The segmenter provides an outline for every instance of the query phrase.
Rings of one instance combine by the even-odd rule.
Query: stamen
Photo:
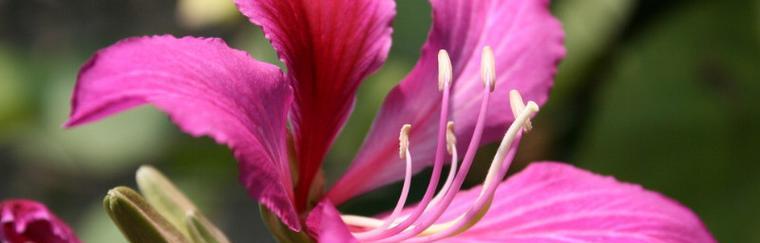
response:
[[[438,87],[443,87],[441,101],[440,114],[438,128],[438,136],[437,140],[432,173],[426,191],[417,206],[400,222],[388,228],[377,228],[364,232],[355,233],[354,236],[361,241],[368,241],[381,239],[392,236],[403,231],[416,222],[426,209],[436,193],[437,186],[441,176],[441,172],[444,162],[444,155],[446,148],[446,134],[451,86],[448,82],[443,82],[444,85]],[[450,61],[447,54],[439,56],[439,62],[444,64],[438,64],[445,67],[439,71],[439,77],[446,77],[450,76]]]
[[[495,88],[495,79],[496,75],[495,70],[495,61],[493,52],[490,46],[485,46],[482,51],[481,68],[481,76],[484,84],[492,93]]]
[[[437,201],[435,207],[431,207],[426,210],[426,216],[414,223],[414,226],[402,232],[392,236],[387,237],[382,241],[393,242],[402,241],[418,235],[430,227],[439,218],[452,202],[456,193],[459,191],[463,184],[467,174],[474,160],[477,151],[480,145],[480,141],[484,131],[486,118],[488,111],[490,97],[491,93],[487,85],[483,92],[479,113],[472,136],[463,160],[453,181],[450,186],[441,199]]]
[[[447,143],[449,151],[452,156],[450,169],[445,182],[442,188],[429,204],[427,210],[436,206],[437,204],[450,188],[457,171],[458,165],[458,155],[456,147],[456,140],[454,130],[454,123],[450,120],[447,125]],[[386,227],[401,218],[395,210],[400,210],[398,204],[392,215],[383,220],[353,215],[346,215],[343,219],[347,224],[362,227],[373,228],[382,227]],[[410,174],[407,174],[404,181],[405,189],[407,184],[406,178],[408,178]],[[366,222],[376,222],[370,225]],[[408,162],[408,166],[412,165]],[[408,169],[407,172],[411,172]]]
[[[519,113],[524,109],[525,109],[525,105],[522,98],[520,94],[517,90],[510,90],[509,97],[510,95],[510,102],[511,110],[514,116],[514,117],[518,117]],[[524,131],[527,132],[531,130],[532,128],[532,124],[530,120],[529,120],[525,122]]]
[[[447,148],[452,156],[450,168],[447,178],[443,186],[436,196],[432,200],[427,210],[436,206],[437,204],[446,193],[449,189],[454,178],[455,177],[458,165],[458,155],[456,145],[456,139],[454,131],[454,124],[451,120],[447,125]]]
[[[460,168],[458,164],[458,156],[453,121],[446,122],[452,78],[452,67],[447,51],[441,50],[438,54],[439,69],[438,84],[439,90],[443,91],[437,140],[433,170],[427,189],[422,199],[415,208],[401,216],[408,194],[411,180],[412,160],[409,148],[409,133],[412,125],[407,124],[402,127],[399,136],[399,157],[406,160],[406,171],[401,195],[392,213],[384,220],[368,217],[352,215],[341,215],[344,222],[350,225],[370,229],[366,231],[352,232],[359,241],[395,242],[408,240],[412,242],[428,242],[451,236],[464,231],[476,224],[488,211],[496,191],[507,172],[517,151],[513,147],[520,139],[523,131],[527,133],[532,127],[529,119],[538,112],[538,105],[530,100],[526,105],[518,91],[512,89],[509,94],[510,107],[515,119],[506,132],[494,157],[480,193],[468,210],[452,220],[441,223],[436,223],[450,205],[461,188],[473,161],[485,128],[490,95],[495,89],[496,76],[493,50],[486,45],[482,53],[481,74],[484,88],[480,111]],[[444,160],[444,148],[451,156],[451,167],[445,182],[440,191],[436,191]]]
[[[427,236],[413,239],[413,241],[425,242],[432,241],[443,238],[462,232],[472,226],[479,221],[489,208],[496,190],[499,184],[505,175],[508,169],[515,151],[510,149],[519,136],[522,129],[532,116],[539,111],[538,105],[534,102],[530,101],[525,108],[521,110],[519,114],[506,132],[498,149],[488,173],[484,181],[481,192],[469,211],[451,221],[434,225],[425,233],[433,233]]]
[[[439,91],[443,91],[444,89],[450,86],[452,78],[452,65],[448,53],[444,50],[440,50],[438,54],[438,81]]]
[[[484,185],[498,183],[502,179],[496,177],[497,173],[505,162],[504,158],[519,134],[519,129],[524,127],[524,125],[528,123],[530,118],[540,110],[538,106],[534,101],[529,101],[526,107],[520,111],[520,112],[515,118],[515,120],[505,134],[493,160],[485,181],[484,180]]]
[[[409,139],[408,135],[411,128],[411,124],[406,124],[402,126],[400,133],[399,142],[400,151],[401,155],[401,159],[405,159],[406,162],[405,175],[401,193],[394,209],[389,217],[385,219],[384,223],[382,224],[381,228],[386,228],[394,222],[404,207],[409,193],[412,175],[412,161],[411,154],[409,150]]]
[[[454,125],[453,121],[449,121],[447,124],[447,131],[446,138],[447,146],[447,150],[449,154],[452,154],[452,151],[455,149],[456,145],[456,139],[454,129]]]
[[[348,225],[365,228],[378,228],[387,227],[395,222],[406,219],[406,216],[398,215],[394,216],[396,209],[394,209],[394,213],[390,216],[383,220],[371,217],[355,215],[340,215],[344,222]],[[458,155],[456,145],[452,147],[451,159],[452,163],[445,183],[442,188],[429,204],[428,209],[435,207],[449,189],[456,174],[458,166]],[[449,122],[449,135],[454,137],[453,130],[453,122]],[[411,184],[405,179],[410,178],[410,173],[405,174],[404,187],[405,188],[407,184]],[[403,191],[407,191],[407,193],[403,193],[402,197],[407,197],[408,193],[408,189],[401,189]],[[448,141],[454,142],[456,138],[453,138]],[[407,172],[410,172],[410,167],[407,167]],[[408,162],[407,165],[410,166],[412,162]],[[399,204],[397,203],[397,209]]]
[[[481,136],[483,132],[485,119],[487,112],[488,102],[492,89],[495,88],[495,63],[493,59],[493,53],[489,46],[483,49],[483,60],[481,73],[486,89],[482,100],[481,107],[471,141],[460,169],[451,188],[447,191],[440,204],[436,204],[436,207],[430,211],[426,212],[426,216],[419,221],[411,228],[401,233],[385,239],[390,242],[402,241],[417,236],[421,233],[426,234],[432,233],[457,226],[459,222],[468,222],[466,221],[457,221],[456,219],[445,224],[434,224],[441,216],[451,203],[462,185],[472,163],[476,152],[479,146]],[[472,215],[466,215],[469,221],[473,216],[485,214],[484,212]],[[521,124],[518,128],[522,128]]]
[[[411,124],[407,124],[403,125],[400,131],[399,140],[399,156],[401,159],[405,159],[409,145],[409,139],[408,135],[411,128]]]
[[[375,228],[380,227],[384,224],[383,220],[378,219],[374,218],[356,215],[341,215],[341,218],[344,223],[348,225],[359,227],[370,228]]]

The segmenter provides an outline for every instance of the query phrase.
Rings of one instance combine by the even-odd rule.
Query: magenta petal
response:
[[[395,13],[393,0],[343,0],[321,1],[271,0],[235,0],[239,10],[249,18],[252,23],[262,26],[263,30],[282,60],[287,66],[289,79],[293,84],[296,96],[292,117],[299,167],[299,184],[296,192],[299,197],[308,192],[310,184],[333,140],[344,124],[352,108],[357,87],[366,76],[377,69],[385,61],[391,42],[391,21]]]
[[[206,39],[187,37],[179,39],[171,36],[157,36],[126,39],[100,51],[81,69],[73,96],[71,117],[66,126],[74,126],[93,121],[138,105],[150,103],[168,114],[182,130],[194,136],[209,136],[231,148],[239,162],[241,180],[251,196],[259,200],[294,230],[301,228],[292,201],[293,196],[291,178],[286,152],[286,117],[292,98],[292,93],[281,72],[276,66],[254,60],[247,53],[230,48],[221,39]]]
[[[645,190],[638,185],[619,182],[611,177],[602,176],[561,163],[543,162],[532,164],[527,168],[502,183],[496,192],[492,206],[482,220],[465,232],[447,240],[451,242],[480,242],[487,241],[510,242],[669,242],[694,243],[710,243],[715,241],[697,216],[686,207],[658,193]],[[480,186],[459,194],[439,222],[452,219],[466,210],[478,195]]]
[[[415,68],[388,96],[360,152],[348,172],[333,188],[328,197],[337,205],[353,196],[402,178],[404,168],[403,163],[399,163],[396,155],[398,131],[404,123],[412,123],[411,141],[412,153],[415,157],[415,169],[419,170],[431,164],[435,140],[436,118],[439,111],[440,93],[437,88],[437,51],[444,48],[449,52],[454,69],[454,82],[451,109],[456,128],[460,149],[464,149],[473,130],[483,87],[480,76],[481,49],[487,45],[493,48],[496,59],[497,85],[491,99],[483,143],[489,143],[501,137],[512,117],[508,101],[508,91],[514,89],[519,90],[524,98],[541,104],[546,101],[559,60],[564,56],[563,31],[558,21],[550,14],[547,0],[512,0],[508,1],[466,0],[432,0],[433,24],[428,40],[422,50],[422,55]]]
[[[339,212],[329,200],[324,200],[314,207],[307,218],[306,224],[310,235],[314,237],[319,242],[334,242],[349,243],[358,242],[358,240],[352,236],[346,224],[341,220]]]
[[[79,243],[80,241],[69,227],[62,221],[52,213],[43,204],[30,200],[16,199],[0,202],[0,242],[6,243],[22,243],[33,242],[56,243]]]

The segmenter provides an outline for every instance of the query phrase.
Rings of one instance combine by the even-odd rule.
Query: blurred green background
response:
[[[550,100],[536,119],[535,130],[524,139],[514,172],[534,160],[559,160],[645,186],[676,199],[696,211],[720,242],[760,242],[760,87],[760,0],[670,0],[564,0],[553,3],[552,9],[565,25],[568,56],[562,64]],[[220,36],[237,48],[248,50],[257,58],[280,64],[262,34],[237,13],[229,0],[0,0],[0,199],[22,197],[43,201],[73,226],[86,242],[124,242],[101,208],[101,200],[108,189],[118,185],[134,186],[134,172],[140,164],[153,164],[174,180],[235,242],[272,241],[259,219],[256,202],[246,197],[243,188],[238,184],[235,162],[228,150],[207,138],[195,139],[179,132],[164,115],[147,106],[71,131],[60,128],[70,110],[68,101],[79,66],[98,49],[129,36],[169,33],[177,35]],[[334,181],[349,163],[385,95],[414,65],[430,24],[429,6],[425,0],[399,0],[393,35],[394,44],[388,62],[361,86],[356,110],[325,164],[329,181]],[[349,202],[341,210],[369,215],[391,207],[399,188],[397,183]],[[415,178],[419,187],[425,183],[425,171]],[[473,183],[485,168],[474,169]],[[494,149],[482,149],[484,157]]]

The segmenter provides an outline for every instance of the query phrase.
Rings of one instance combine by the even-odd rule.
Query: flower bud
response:
[[[190,242],[177,228],[170,223],[149,204],[144,199],[141,195],[129,188],[125,187],[117,187],[109,191],[104,200],[104,206],[108,214],[124,235],[130,242],[185,243]]]
[[[141,166],[137,171],[136,176],[136,180],[141,193],[145,200],[182,233],[197,243],[228,243],[229,241],[224,234],[203,215],[200,211],[185,194],[180,191],[170,180],[159,171],[151,166]]]
[[[80,241],[71,229],[62,221],[51,212],[48,209],[45,205],[34,201],[21,199],[13,199],[0,202],[0,242],[7,243],[46,242],[55,243],[79,243]]]

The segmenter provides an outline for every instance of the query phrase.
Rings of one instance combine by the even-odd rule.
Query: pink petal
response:
[[[531,164],[528,168],[506,180],[497,190],[492,206],[483,219],[467,231],[447,240],[451,242],[481,242],[485,241],[514,242],[662,242],[706,243],[715,241],[697,216],[686,207],[658,193],[645,190],[638,185],[619,182],[611,177],[601,176],[561,163],[544,162]],[[459,194],[439,222],[452,219],[464,211],[478,195],[480,186]]]
[[[500,138],[512,118],[508,101],[508,91],[514,89],[519,90],[524,98],[541,104],[546,101],[558,63],[565,53],[563,45],[563,30],[558,21],[550,14],[548,0],[431,0],[433,11],[433,25],[427,42],[422,50],[422,55],[415,68],[388,96],[360,152],[347,173],[332,189],[329,196],[333,203],[339,204],[356,195],[401,178],[404,168],[403,163],[399,163],[396,155],[398,131],[403,124],[410,123],[413,128],[411,135],[412,153],[415,157],[415,172],[431,164],[432,159],[437,115],[439,111],[440,93],[437,88],[437,51],[445,48],[450,54],[454,70],[454,83],[451,108],[459,142],[458,147],[464,150],[473,130],[483,87],[480,77],[480,60],[482,48],[487,45],[493,47],[496,59],[497,85],[491,100],[483,143],[488,143]]]
[[[295,104],[292,114],[299,168],[299,184],[296,190],[296,194],[299,200],[303,200],[311,182],[333,140],[344,124],[352,108],[355,97],[355,90],[364,78],[379,67],[385,61],[391,42],[391,21],[395,13],[393,0],[343,0],[321,1],[271,0],[236,0],[239,10],[249,18],[252,23],[262,26],[263,30],[282,60],[287,65],[289,78],[295,90]]]
[[[354,238],[345,224],[340,217],[339,211],[328,200],[324,200],[317,205],[310,213],[307,219],[306,223],[309,230],[309,234],[315,238],[319,242],[338,242],[349,243],[358,242],[358,240]]]
[[[43,204],[30,200],[17,199],[0,202],[0,242],[9,243],[46,242],[47,243],[79,243],[80,241],[71,229],[62,221],[51,212]]]
[[[276,66],[254,60],[247,53],[229,48],[221,39],[204,39],[188,37],[178,39],[171,36],[157,36],[126,39],[100,51],[81,69],[73,95],[71,117],[65,126],[74,126],[90,122],[139,105],[150,103],[168,114],[182,130],[194,136],[209,136],[231,148],[239,162],[241,180],[251,196],[258,199],[293,229],[300,229],[298,218],[292,202],[292,187],[285,142],[287,112],[292,99],[292,93],[281,72]]]

